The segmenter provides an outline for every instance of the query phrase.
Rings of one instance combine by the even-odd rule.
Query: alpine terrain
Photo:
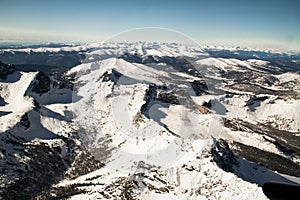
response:
[[[288,183],[300,183],[300,54],[260,49],[233,48],[150,42],[122,43],[107,42],[99,44],[72,45],[68,44],[48,44],[21,46],[8,45],[0,47],[0,199],[187,199],[267,199],[262,190],[262,184],[271,181],[278,181]]]

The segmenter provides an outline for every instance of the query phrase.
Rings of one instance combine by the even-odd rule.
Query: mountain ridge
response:
[[[143,48],[135,44],[130,45],[120,44],[106,47],[117,52],[107,59],[107,49],[96,47],[87,54],[85,59],[81,64],[64,71],[50,73],[36,72],[24,72],[13,69],[0,81],[1,111],[1,158],[1,197],[6,198],[12,195],[16,199],[22,197],[26,199],[37,198],[96,198],[127,199],[189,198],[193,199],[232,197],[242,199],[265,199],[260,186],[268,180],[290,181],[284,176],[275,172],[282,167],[281,173],[299,177],[299,154],[297,146],[283,141],[299,137],[299,115],[296,111],[299,107],[299,75],[295,71],[275,70],[281,66],[272,66],[271,62],[263,60],[243,60],[211,57],[205,50],[177,45],[162,45],[151,51],[151,44]],[[250,154],[261,156],[273,155],[269,157],[278,159],[278,163],[274,164],[271,158],[265,160]],[[283,168],[294,162],[294,171]],[[27,180],[33,185],[24,187]],[[35,177],[42,177],[46,180],[42,182]],[[166,49],[174,51],[163,54]],[[43,167],[49,171],[45,175]],[[41,155],[47,155],[44,159]]]

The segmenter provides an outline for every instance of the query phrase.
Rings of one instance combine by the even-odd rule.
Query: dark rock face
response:
[[[145,102],[146,100],[145,104],[142,105],[141,109],[141,113],[145,115],[145,116],[149,118],[149,108],[151,107],[151,103],[156,99],[157,91],[158,86],[157,88],[157,86],[153,84],[154,85],[149,85],[149,88],[148,88],[144,97]]]
[[[31,83],[29,87],[30,91],[33,92],[37,93],[37,94],[41,95],[50,91],[50,88],[51,80],[47,75],[42,72],[38,72],[38,73],[35,78]]]
[[[125,75],[114,69],[113,68],[110,72],[106,71],[100,78],[99,76],[99,81],[106,82],[112,82],[112,88],[111,90],[113,94],[114,90],[114,89],[116,85],[129,85],[134,84],[138,82],[140,82],[139,81],[135,79]]]
[[[252,112],[256,110],[256,107],[259,107],[261,102],[266,100],[270,97],[266,96],[259,97],[257,96],[251,96],[249,100],[246,102],[246,106],[248,106],[250,111],[252,111]]]
[[[3,98],[3,97],[0,96],[0,106],[5,106],[7,104]]]
[[[211,151],[212,154],[215,161],[220,168],[227,172],[234,172],[234,167],[237,166],[238,166],[238,162],[236,159],[227,142],[223,140],[220,140],[216,142],[214,147]]]
[[[192,88],[193,88],[194,91],[196,96],[200,96],[204,94],[208,94],[207,90],[208,91],[207,83],[206,85],[205,81],[201,81],[195,80],[194,81],[190,83]]]
[[[107,71],[102,75],[102,80],[103,82],[107,82],[111,80],[110,75]]]
[[[190,96],[190,94],[186,90],[178,88],[170,88],[166,86],[159,86],[152,84],[153,85],[149,85],[149,87],[146,92],[144,99],[146,102],[141,108],[141,113],[145,115],[147,117],[148,110],[152,105],[154,101],[159,102],[163,104],[164,106],[173,105],[181,105],[185,106],[185,107],[193,110],[197,109],[196,103],[193,100]]]
[[[52,86],[55,88],[62,89],[68,88],[73,89],[73,85],[71,84],[70,83],[70,82],[62,80],[56,80],[52,82]]]
[[[17,123],[25,129],[25,130],[29,128],[30,128],[31,123],[30,122],[29,117],[28,119],[28,115],[26,112],[21,118],[19,123]]]
[[[0,61],[0,79],[1,79],[5,80],[9,74],[11,74],[16,70],[14,66],[9,64],[5,64]]]
[[[124,76],[124,75],[116,70],[112,69],[112,72],[110,77],[113,82],[116,83],[117,83],[120,77]]]
[[[0,117],[7,115],[13,112],[9,111],[0,111]]]
[[[39,111],[39,110],[41,107],[39,103],[34,99],[33,98],[34,110]]]
[[[137,82],[138,81],[121,73],[114,69],[113,68],[111,72],[106,72],[100,77],[102,80],[102,82],[106,82],[110,81],[114,83],[115,84],[120,84],[129,85]],[[121,81],[120,79],[121,77]]]
[[[180,104],[179,100],[175,93],[172,91],[170,92],[160,92],[158,96],[158,100],[162,100],[160,101],[171,104],[178,105]]]
[[[141,113],[146,115],[147,116],[148,109],[149,109],[154,101],[159,101],[163,103],[168,104],[179,105],[183,103],[180,98],[181,98],[181,96],[177,94],[178,93],[174,90],[168,90],[168,88],[159,86],[153,84],[148,86],[150,87],[148,88],[144,97],[144,99],[146,102],[141,108]]]

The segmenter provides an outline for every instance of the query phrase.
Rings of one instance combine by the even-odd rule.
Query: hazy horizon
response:
[[[42,1],[30,0],[26,1],[16,0],[1,0],[0,5],[0,40],[5,41],[74,42],[100,42],[120,33],[145,27],[157,27],[182,33],[195,40],[198,44],[205,45],[243,46],[272,48],[294,50],[300,50],[300,15],[298,11],[300,7],[300,2],[295,0],[253,1],[240,0],[222,1],[217,0],[201,1],[144,1],[95,1],[89,0],[84,2],[78,1]]]

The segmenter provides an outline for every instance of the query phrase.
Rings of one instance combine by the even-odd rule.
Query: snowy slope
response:
[[[240,60],[241,49],[220,49],[176,44],[139,42],[137,43],[106,43],[56,48],[41,47],[33,50],[24,48],[19,51],[38,52],[86,52],[85,57],[81,64],[64,71],[47,72],[24,72],[3,67],[3,77],[0,81],[0,196],[7,199],[13,194],[14,198],[25,199],[37,198],[46,199],[177,199],[266,199],[260,187],[267,181],[278,181],[289,182],[300,177],[300,152],[299,143],[300,117],[299,113],[300,77],[296,67],[292,69],[277,61],[250,56]],[[237,57],[228,57],[228,51],[238,51]],[[271,52],[262,51],[262,55],[270,57]],[[292,59],[289,64],[296,66],[296,62]],[[273,54],[277,56],[288,56],[288,54]],[[10,49],[2,51],[17,51]]]

